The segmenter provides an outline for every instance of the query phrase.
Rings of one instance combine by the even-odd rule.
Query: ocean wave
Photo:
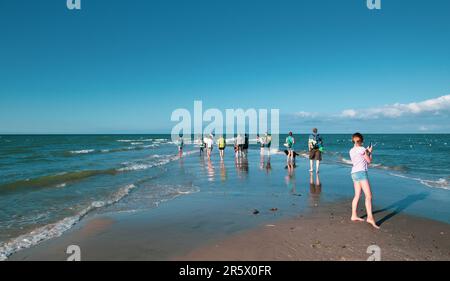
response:
[[[169,184],[155,183],[153,182],[150,184],[146,181],[139,185],[139,190],[131,196],[127,198],[127,200],[123,202],[123,206],[119,205],[116,206],[118,210],[123,210],[130,206],[129,205],[133,206],[134,210],[151,208],[156,206],[157,207],[162,203],[167,201],[172,200],[178,197],[187,195],[199,192],[200,188],[191,183],[192,184]]]
[[[115,141],[125,143],[142,142],[146,142],[159,141],[166,141],[166,139],[120,139]]]
[[[352,161],[350,159],[342,158],[344,157],[340,158],[340,160],[343,164],[352,165]]]
[[[128,171],[135,171],[148,169],[154,166],[151,164],[133,164],[129,165],[130,164],[123,164],[128,166],[126,166],[122,168],[117,169],[117,171],[121,172]]]
[[[411,180],[417,181],[424,185],[428,187],[434,188],[438,188],[448,190],[450,190],[450,186],[448,180],[447,180],[443,178],[436,179],[438,180],[425,179],[399,174],[394,173],[390,173],[390,175],[394,176]]]
[[[49,239],[58,237],[71,228],[90,212],[96,209],[111,205],[119,201],[130,193],[130,191],[136,187],[133,183],[120,189],[115,193],[106,201],[94,201],[87,207],[80,212],[73,216],[65,218],[57,222],[40,227],[28,233],[12,239],[7,242],[0,245],[0,261],[5,260],[14,253],[18,251],[38,244]]]
[[[87,170],[70,172],[66,172],[29,179],[20,180],[13,182],[0,185],[0,193],[13,192],[17,191],[19,189],[33,188],[34,189],[41,187],[41,188],[50,187],[61,187],[61,184],[66,184],[82,180],[91,177],[99,175],[113,175],[118,172],[114,169],[107,169],[103,170]]]
[[[145,170],[151,168],[168,164],[168,163],[176,160],[180,158],[179,157],[178,155],[153,155],[149,157],[155,159],[159,159],[152,163],[134,162],[126,162],[121,164],[125,166],[116,170],[119,172],[130,171],[134,171]],[[187,151],[189,152],[185,152],[182,154],[186,156],[197,152],[198,151]]]
[[[389,166],[378,163],[372,163],[368,166],[372,168],[387,170],[392,171],[406,171],[407,169],[406,167],[402,166]],[[352,165],[352,161],[349,159],[342,157],[340,157],[338,161],[339,163],[347,165]]]
[[[151,144],[149,145],[144,145],[141,147],[146,148],[150,148],[159,147],[159,144]]]
[[[133,146],[121,147],[122,148],[102,149],[98,150],[90,149],[77,150],[66,152],[65,151],[64,156],[69,157],[74,157],[85,154],[94,154],[103,153],[101,154],[112,153],[123,152],[133,150],[143,150],[145,149],[159,147],[159,145],[157,144],[152,144],[146,145],[143,143],[129,143]]]
[[[93,149],[86,149],[82,150],[70,151],[71,154],[87,154],[95,152],[95,150]]]
[[[168,155],[168,156],[157,158],[157,161],[149,163],[145,162],[123,163],[125,167],[100,170],[84,170],[80,171],[66,172],[29,179],[20,180],[13,182],[4,184],[0,184],[0,193],[16,192],[19,189],[33,189],[51,187],[61,187],[62,183],[66,185],[71,183],[76,182],[92,177],[102,175],[115,175],[122,172],[143,170],[158,166],[164,165],[172,161],[179,159],[179,155]],[[188,151],[183,153],[183,155],[187,156],[198,152],[196,151]]]

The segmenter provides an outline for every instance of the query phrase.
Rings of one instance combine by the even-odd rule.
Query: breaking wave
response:
[[[111,205],[119,201],[126,196],[136,187],[133,183],[120,189],[111,196],[108,200],[91,202],[89,206],[73,216],[67,217],[57,222],[40,227],[26,234],[21,235],[8,241],[0,245],[0,260],[6,260],[9,256],[18,251],[38,244],[49,239],[58,237],[68,230],[72,227],[90,212],[97,209]]]

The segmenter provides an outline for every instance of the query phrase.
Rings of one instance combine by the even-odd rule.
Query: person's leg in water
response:
[[[313,171],[313,161],[314,160],[310,159],[310,168],[309,172],[312,173]]]
[[[320,164],[320,160],[316,160],[316,174],[320,173],[319,172]]]
[[[365,180],[360,182],[363,191],[365,196],[365,204],[367,215],[367,217],[366,222],[372,225],[374,228],[379,229],[379,226],[377,226],[375,220],[373,216],[372,209],[372,194],[370,184],[368,180]]]
[[[220,157],[222,161],[224,157],[224,149],[220,149],[219,152],[220,150]]]
[[[362,186],[360,181],[355,181],[354,184],[354,190],[355,192],[354,197],[352,203],[352,213],[351,220],[354,221],[363,221],[365,220],[359,217],[358,218],[357,211],[358,204],[361,194]]]

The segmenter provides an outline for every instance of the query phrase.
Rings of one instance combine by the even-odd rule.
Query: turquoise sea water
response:
[[[127,210],[126,204],[132,204],[141,208],[155,208],[162,202],[176,197],[198,192],[207,185],[209,180],[219,179],[232,190],[233,181],[227,182],[227,177],[218,171],[219,161],[216,153],[211,164],[203,162],[198,169],[204,171],[204,181],[200,181],[189,173],[170,180],[171,168],[179,162],[176,144],[172,143],[169,135],[126,135],[10,136],[0,136],[0,258],[5,256],[19,249],[59,235],[71,227],[90,212],[114,206],[116,211]],[[372,169],[385,178],[389,177],[389,182],[402,181],[403,185],[399,185],[393,192],[401,193],[403,186],[413,185],[415,194],[430,193],[437,204],[446,202],[450,197],[449,189],[450,171],[449,147],[450,135],[366,135],[366,142],[375,143],[375,156]],[[325,147],[323,173],[326,174],[327,165],[341,167],[343,175],[349,172],[349,160],[348,151],[352,146],[349,135],[339,135],[323,135]],[[305,157],[307,145],[307,135],[296,135],[296,150]],[[248,167],[259,166],[257,145],[251,145]],[[185,159],[198,159],[198,147],[193,144],[186,144]],[[284,155],[273,150],[272,167],[284,169]],[[449,218],[442,218],[450,212],[441,209],[433,214],[437,220],[448,221]],[[224,166],[234,166],[233,156],[228,148]],[[236,169],[238,177],[249,173],[244,167]],[[281,143],[286,136],[280,136]],[[350,190],[341,193],[351,194]],[[212,170],[209,165],[217,167]],[[302,157],[299,161],[306,161]]]

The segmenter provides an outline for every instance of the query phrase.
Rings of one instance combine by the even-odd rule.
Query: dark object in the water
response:
[[[259,214],[259,210],[255,209],[254,209],[253,213],[254,215]]]
[[[278,211],[278,208],[271,208],[270,211],[274,211],[272,212]]]
[[[298,156],[300,155],[298,153],[294,151],[294,159]],[[287,156],[289,152],[288,151],[288,150],[284,150],[284,152]]]

